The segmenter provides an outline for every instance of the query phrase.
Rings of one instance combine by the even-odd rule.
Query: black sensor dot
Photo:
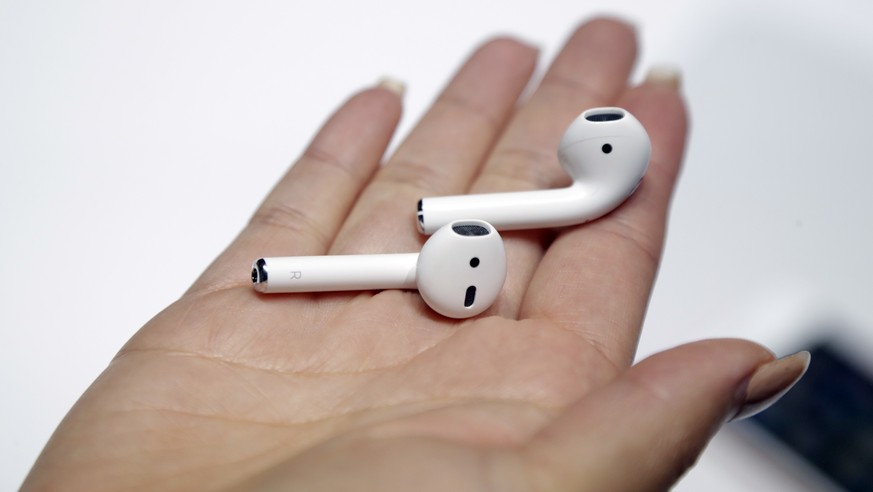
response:
[[[471,267],[476,268],[480,263],[480,262],[479,258],[475,257],[473,257],[470,261],[469,263]]]
[[[613,149],[611,145],[607,143],[602,146],[602,152],[606,154],[607,154],[611,153]]]

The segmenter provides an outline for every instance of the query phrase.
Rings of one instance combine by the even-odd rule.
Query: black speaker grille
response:
[[[476,224],[460,224],[452,226],[453,231],[458,234],[462,236],[484,236],[490,233],[489,229],[483,226]]]
[[[594,122],[601,122],[616,121],[621,119],[625,116],[619,112],[605,112],[601,113],[595,113],[584,116],[586,120]]]

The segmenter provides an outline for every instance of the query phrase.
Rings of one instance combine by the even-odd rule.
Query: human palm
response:
[[[634,34],[625,24],[598,19],[581,26],[569,40],[532,96],[520,106],[517,102],[535,66],[536,51],[511,39],[495,39],[481,46],[460,69],[426,115],[384,166],[378,166],[400,116],[400,97],[390,89],[370,89],[353,96],[329,119],[300,159],[268,197],[243,232],[181,299],[156,316],[128,343],[67,416],[34,468],[24,488],[206,490],[236,487],[242,490],[292,489],[553,490],[636,490],[667,486],[685,468],[732,405],[736,385],[771,355],[755,345],[737,341],[702,342],[657,356],[629,370],[658,261],[668,203],[685,144],[684,104],[671,83],[651,81],[630,89],[625,85],[635,57]],[[555,150],[563,129],[583,108],[618,104],[634,113],[649,131],[653,145],[651,168],[638,192],[613,213],[592,223],[560,230],[504,233],[509,273],[502,295],[487,313],[467,321],[450,320],[432,312],[414,291],[264,295],[252,290],[247,267],[259,256],[414,252],[424,243],[414,226],[414,203],[423,196],[545,188],[566,185],[568,179],[557,164]],[[684,412],[695,416],[688,425],[664,423]],[[698,380],[687,379],[692,364]]]

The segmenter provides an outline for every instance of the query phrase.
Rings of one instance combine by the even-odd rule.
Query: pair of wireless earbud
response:
[[[511,230],[558,227],[579,224],[601,217],[621,204],[637,189],[648,167],[651,146],[648,135],[639,121],[625,109],[610,107],[587,110],[573,121],[563,135],[558,148],[558,159],[573,180],[569,187],[547,190],[424,198],[418,202],[417,224],[420,231],[432,235],[417,254],[350,255],[260,258],[252,266],[252,280],[256,291],[267,293],[309,292],[394,289],[418,289],[425,302],[438,313],[451,318],[467,318],[485,311],[498,296],[506,276],[506,261],[502,240],[497,230]]]

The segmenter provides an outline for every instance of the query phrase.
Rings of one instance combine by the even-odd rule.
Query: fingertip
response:
[[[398,120],[402,112],[403,100],[407,85],[398,79],[387,77],[381,77],[374,86],[363,89],[351,96],[342,107],[354,110],[361,110],[368,113],[373,112],[388,116],[395,115]]]
[[[480,58],[488,60],[492,64],[507,67],[518,67],[526,72],[533,72],[540,50],[535,44],[510,35],[497,35],[486,40],[478,46],[470,57],[471,59]]]
[[[698,341],[682,345],[653,355],[641,361],[628,373],[628,377],[646,381],[655,385],[668,384],[673,385],[677,381],[691,381],[695,382],[706,381],[712,386],[716,381],[724,387],[738,387],[744,379],[758,366],[774,359],[774,355],[771,351],[759,344],[745,339],[724,338]],[[683,386],[678,385],[668,391],[681,391]]]
[[[586,105],[612,105],[625,87],[629,74],[637,55],[637,42],[636,29],[629,23],[611,17],[600,17],[588,20],[577,26],[566,41],[550,67],[543,81],[543,86],[550,80],[559,82],[561,86],[571,86],[577,91],[591,92],[591,100],[586,101]],[[589,70],[580,71],[583,67]]]
[[[401,118],[403,110],[403,102],[399,87],[387,87],[388,83],[385,77],[372,86],[364,88],[354,93],[345,100],[330,117],[315,136],[311,145],[326,146],[325,139],[331,142],[331,147],[354,136],[361,141],[371,142],[383,147],[387,145]],[[396,81],[394,85],[403,83]]]
[[[687,128],[688,113],[684,98],[679,88],[681,81],[681,75],[677,72],[672,74],[660,69],[656,71],[651,71],[643,83],[626,91],[622,96],[620,104],[631,112],[643,123],[650,135],[660,136],[668,131],[672,134],[680,135],[684,139]]]
[[[644,83],[625,91],[618,104],[634,114],[643,125],[649,135],[652,145],[652,152],[647,180],[665,178],[659,185],[667,192],[671,193],[682,166],[690,124],[690,117],[684,97],[678,87],[680,83],[678,72],[672,75],[664,70],[655,73],[651,72]]]
[[[628,20],[617,16],[601,15],[586,20],[579,24],[572,34],[571,39],[582,37],[586,39],[586,42],[601,42],[608,43],[615,46],[623,46],[631,49],[631,56],[635,57],[638,44],[637,28],[635,24]]]
[[[377,149],[381,155],[394,133],[402,115],[402,101],[395,88],[387,88],[380,82],[375,85],[359,90],[344,100],[316,133],[308,147],[307,153],[314,149],[327,149],[336,154],[349,154],[348,161],[357,162],[358,160],[352,152],[345,152],[346,148],[358,147],[358,152],[362,151],[363,147]],[[367,175],[376,167],[367,166]],[[350,139],[356,140],[353,146]]]
[[[681,81],[682,77],[680,67],[670,64],[658,64],[651,67],[647,73],[644,84],[663,89],[677,91],[681,90]]]
[[[402,100],[406,90],[406,84],[402,81],[391,76],[383,76],[377,81],[376,87],[387,90],[395,95]]]
[[[811,354],[807,351],[802,351],[764,363],[756,368],[738,393],[737,403],[738,409],[729,421],[739,420],[753,416],[767,409],[778,401],[799,382],[808,369],[811,359]]]
[[[604,30],[612,32],[621,32],[625,35],[630,37],[635,40],[637,35],[637,25],[628,19],[617,15],[601,14],[586,20],[579,24],[577,31],[584,29],[593,30]]]

